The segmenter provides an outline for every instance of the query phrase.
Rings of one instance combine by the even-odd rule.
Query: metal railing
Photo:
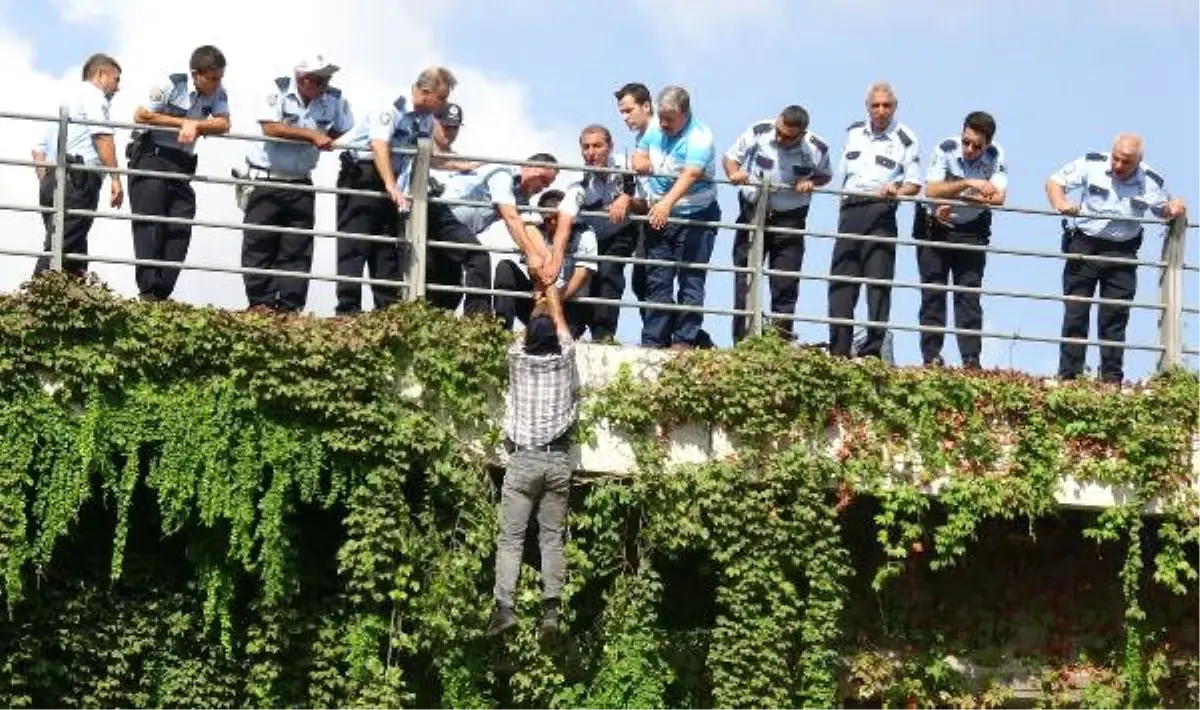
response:
[[[1180,218],[1169,222],[1145,217],[1133,221],[1167,226],[1160,259],[1150,260],[1068,254],[1057,251],[926,241],[805,229],[788,229],[768,225],[768,193],[784,187],[758,183],[760,195],[749,224],[670,219],[670,223],[749,231],[750,245],[747,266],[716,262],[692,263],[598,254],[594,261],[657,267],[683,268],[745,275],[750,283],[744,308],[577,297],[580,303],[749,318],[749,333],[761,333],[767,320],[884,328],[892,330],[976,335],[986,339],[1107,346],[1158,353],[1158,368],[1180,365],[1184,356],[1200,354],[1197,349],[1184,346],[1183,318],[1200,314],[1200,309],[1184,304],[1184,272],[1200,272],[1198,265],[1184,263],[1187,230],[1197,227]],[[396,151],[412,156],[413,166],[409,189],[410,206],[402,235],[369,235],[332,230],[268,227],[269,231],[313,237],[404,244],[408,251],[402,280],[254,268],[189,261],[182,263],[91,254],[64,254],[62,234],[68,216],[196,226],[224,230],[244,230],[245,223],[72,209],[66,208],[65,189],[69,173],[78,171],[179,180],[229,186],[263,184],[251,179],[72,164],[66,160],[67,130],[71,124],[104,125],[119,129],[168,130],[129,123],[71,120],[64,106],[57,117],[0,111],[0,118],[58,122],[55,162],[0,157],[0,165],[54,169],[56,184],[52,207],[0,202],[0,210],[54,215],[49,250],[35,251],[0,246],[0,254],[41,257],[48,255],[51,269],[63,269],[63,261],[82,260],[138,266],[178,267],[183,270],[294,277],[311,280],[396,287],[409,299],[421,299],[431,292],[530,297],[525,293],[429,282],[428,250],[479,250],[494,253],[517,253],[516,245],[501,247],[429,240],[428,208],[432,203],[453,207],[493,207],[492,203],[430,195],[430,169],[436,154],[427,139],[414,148]],[[825,239],[883,242],[899,247],[935,246],[944,249],[1041,259],[1075,260],[1150,268],[1159,270],[1159,297],[1153,301],[1127,301],[1022,290],[973,287],[776,270],[762,267],[767,235],[789,235]],[[1132,309],[1156,311],[1158,317],[1156,342],[1118,342],[914,324],[765,311],[762,304],[763,278],[783,276],[797,279],[951,293],[971,293],[1002,298],[1128,306]],[[489,156],[453,154],[456,159],[514,166],[543,166],[560,170],[631,174],[628,170],[572,164],[549,164]],[[381,192],[272,181],[272,188],[327,194],[388,197]],[[994,212],[1062,217],[1046,209],[1004,206],[991,208]],[[966,206],[962,201],[898,196],[895,201]],[[229,133],[218,138],[247,141],[289,141],[256,135]],[[865,196],[858,193],[825,187],[813,189],[815,196]],[[583,217],[607,217],[607,212],[582,212]],[[645,215],[629,215],[629,221],[646,222]],[[522,211],[554,212],[524,205]]]

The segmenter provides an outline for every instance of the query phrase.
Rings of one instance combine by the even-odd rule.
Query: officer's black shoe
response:
[[[497,603],[493,610],[486,633],[487,636],[492,637],[498,636],[516,626],[518,622],[515,612],[512,607]]]
[[[943,358],[939,355],[936,355],[931,358],[925,359],[924,365],[927,367],[944,367],[945,363]]]
[[[982,370],[979,356],[967,356],[962,359],[963,368],[967,370]]]
[[[556,638],[559,632],[559,619],[560,601],[557,599],[548,599],[543,602],[543,613],[539,625],[538,632],[539,640],[544,643],[549,642]]]

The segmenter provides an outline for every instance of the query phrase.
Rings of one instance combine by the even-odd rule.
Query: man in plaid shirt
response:
[[[539,530],[544,600],[539,634],[545,641],[558,631],[559,600],[565,577],[563,539],[572,469],[569,456],[570,436],[577,413],[577,384],[574,342],[562,308],[562,298],[556,286],[534,293],[537,301],[522,339],[513,344],[508,354],[510,386],[505,423],[506,447],[510,454],[502,490],[494,588],[495,606],[487,632],[492,637],[503,633],[517,624],[513,598],[520,569],[526,530],[530,514],[536,509]]]

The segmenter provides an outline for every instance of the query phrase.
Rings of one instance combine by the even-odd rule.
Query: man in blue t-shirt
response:
[[[658,125],[647,130],[640,139],[633,157],[633,170],[649,177],[646,184],[650,206],[646,236],[646,255],[647,259],[706,264],[711,257],[717,229],[712,227],[668,223],[669,218],[709,222],[719,221],[720,213],[714,181],[716,157],[713,135],[707,126],[693,117],[687,90],[669,85],[658,96]],[[706,269],[671,266],[647,266],[647,300],[652,303],[673,303],[698,307],[704,304]],[[690,348],[696,345],[703,318],[701,313],[648,309],[642,332],[642,346]],[[676,277],[678,281],[678,295],[675,288]]]

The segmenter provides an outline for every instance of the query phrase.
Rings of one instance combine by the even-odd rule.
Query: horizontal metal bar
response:
[[[670,217],[667,223],[676,225],[689,226],[698,226],[714,228],[737,229],[742,225],[731,222],[692,220],[684,218]],[[432,203],[443,204],[449,206],[461,206],[477,208],[495,208],[499,203],[475,200],[467,200],[459,198],[437,197],[428,200]],[[521,205],[518,209],[524,212],[533,212],[553,214],[559,211],[554,208],[544,208]],[[630,221],[648,222],[648,217],[641,215],[629,215]],[[600,216],[605,213],[589,211],[579,213],[583,216]]]
[[[1200,355],[1200,350],[1194,349],[1186,348],[1182,351],[1187,355]]]
[[[741,267],[720,263],[701,263],[627,257],[610,257],[598,255],[587,260],[620,262],[652,266],[658,266],[709,271],[743,273],[752,271],[751,267]],[[521,253],[517,249],[509,247],[498,247],[490,245],[430,240],[426,246],[455,251],[480,251],[492,253]]]
[[[190,175],[183,173],[102,166],[68,164],[68,171],[91,172],[157,178],[188,182],[195,182],[228,185],[245,185],[255,187],[262,186],[286,191],[370,197],[376,197],[390,201],[389,195],[385,192],[312,185],[296,182],[274,181],[200,175]]]
[[[1182,265],[1183,270],[1188,271],[1196,272],[1200,272],[1200,265],[1195,264],[1186,263]]]
[[[824,274],[810,274],[769,269],[764,269],[764,273],[770,276],[797,278],[803,280],[814,280],[861,284],[873,286],[886,286],[919,290],[931,290],[955,293],[971,293],[1022,299],[1044,300],[1064,302],[1070,301],[1119,306],[1140,309],[1161,311],[1165,308],[1161,303],[1140,301],[1126,301],[1096,297],[1070,296],[1058,294],[988,289],[980,287],[967,287],[948,284],[937,284]]]
[[[868,327],[914,332],[940,332],[950,334],[968,334],[990,339],[997,339],[1064,344],[1065,343],[1099,347],[1115,347],[1127,350],[1139,350],[1155,352],[1162,352],[1162,346],[1101,340],[1094,340],[1048,336],[1023,335],[1018,333],[1004,333],[984,330],[976,331],[946,326],[942,327],[880,322],[867,320],[771,313],[769,317],[786,320],[851,326],[860,325]]]
[[[6,211],[21,212],[30,212],[44,214],[48,214],[54,211],[54,207],[45,207],[25,204],[5,203],[0,203],[0,212]]]
[[[1166,266],[1166,261],[1146,261],[1128,258],[1073,254],[1066,254],[1060,251],[1014,249],[989,245],[975,245],[912,239],[908,237],[887,237],[847,233],[776,227],[771,227],[766,230],[773,233],[799,236],[814,236],[819,238],[888,243],[913,247],[928,246],[952,250],[969,251],[1064,260],[1074,260],[1162,268]]]
[[[51,255],[51,251],[47,250],[40,250],[42,251],[19,249],[0,245],[0,254],[4,255],[34,257],[38,258]]]
[[[1200,308],[1186,305],[1182,307],[1183,312],[1189,314],[1200,314]]]
[[[405,289],[409,287],[406,282],[308,272],[300,272],[216,264],[202,262],[198,263],[190,262],[185,263],[151,259],[134,259],[97,254],[81,254],[63,253],[64,260],[97,262],[123,265],[164,267],[233,274],[275,276],[291,277],[308,281],[322,281],[340,283],[352,283],[395,287]]]
[[[640,302],[634,303],[589,297],[580,297],[569,301],[592,304],[599,304],[641,309],[696,313],[716,315],[739,316],[749,315],[749,311],[732,309],[653,302]],[[505,290],[479,288],[440,284],[431,282],[426,285],[426,291],[479,295],[510,295],[518,297],[530,297],[530,294]]]
[[[103,212],[92,210],[69,209],[67,215],[126,221],[134,221],[154,223],[197,226],[218,229],[264,231],[305,236],[345,239],[367,242],[400,244],[406,241],[401,237],[377,236],[344,232],[265,225],[254,225],[242,223],[222,222],[116,212]]]

